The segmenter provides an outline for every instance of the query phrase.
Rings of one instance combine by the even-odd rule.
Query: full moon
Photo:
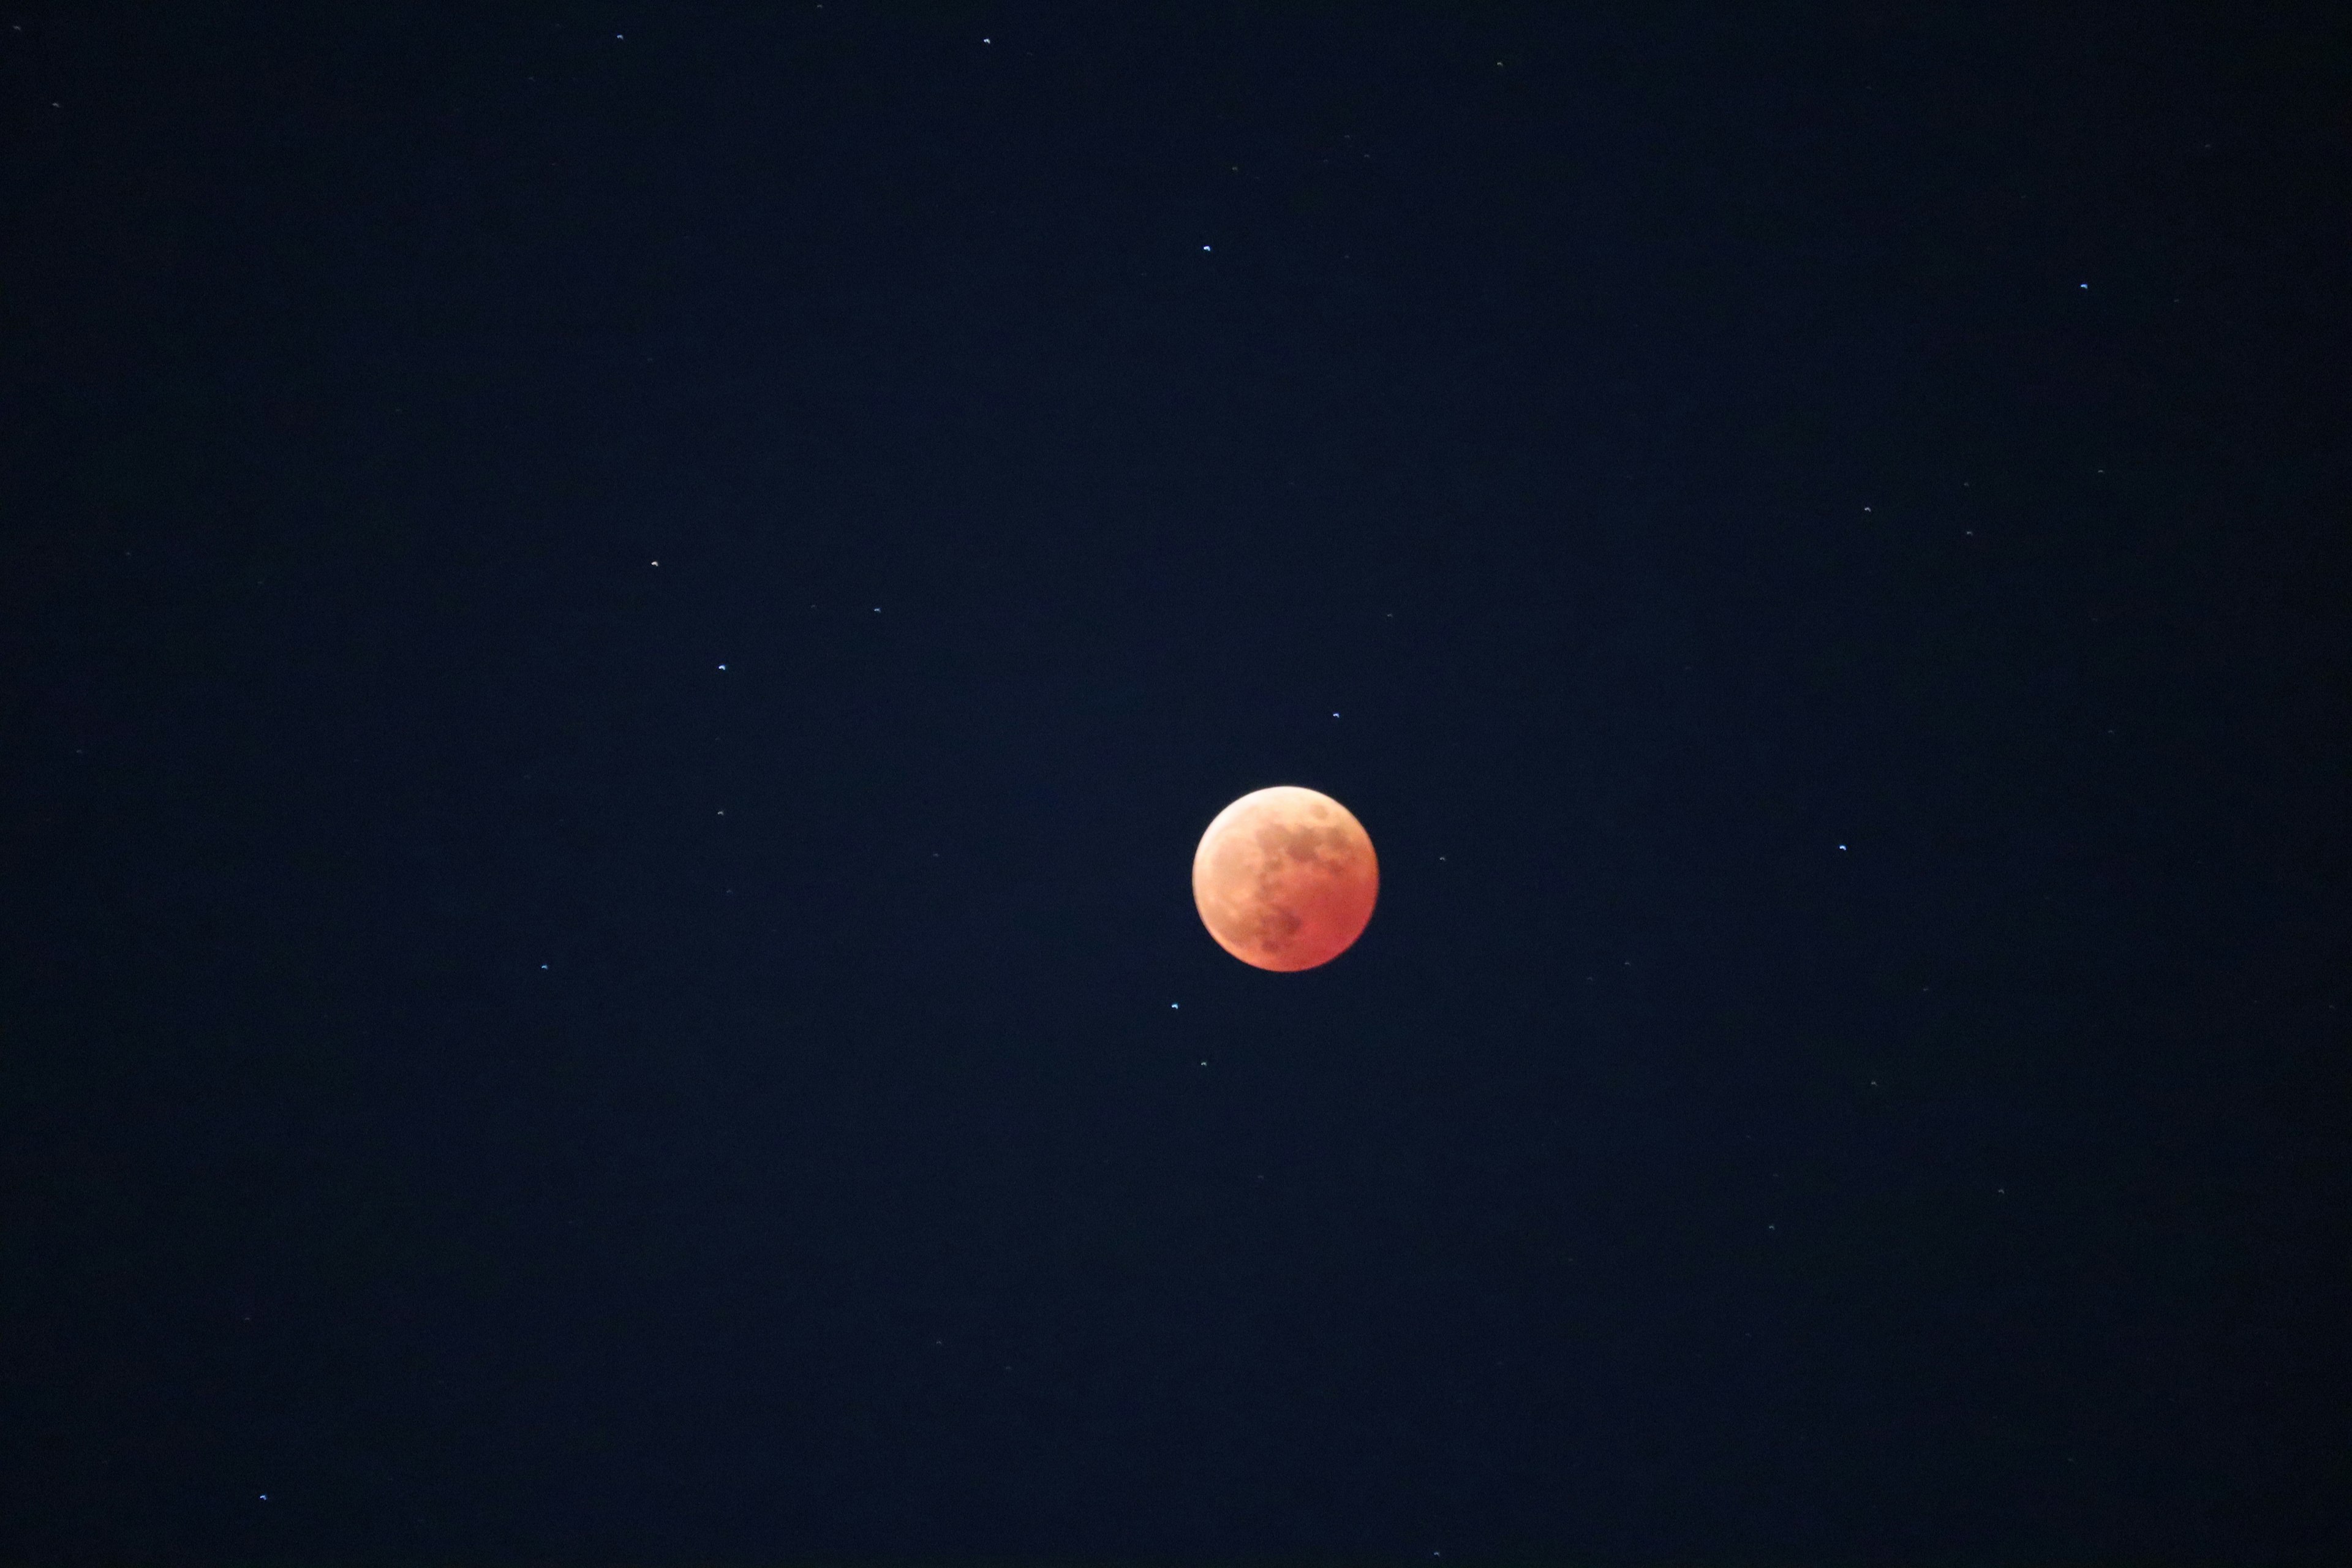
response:
[[[1371,843],[1362,826],[1343,805],[1313,789],[1284,785],[1257,790],[1233,802],[1212,821],[1199,843],[1192,871],[1196,907],[1211,936],[1229,953],[1257,969],[1297,972],[1328,963],[1353,944],[1370,921],[1378,892],[1378,865]]]

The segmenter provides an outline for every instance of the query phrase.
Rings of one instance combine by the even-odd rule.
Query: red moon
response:
[[[1354,943],[1370,921],[1378,892],[1378,865],[1371,842],[1362,826],[1343,805],[1318,792],[1297,786],[1274,786],[1244,795],[1227,806],[1210,823],[1196,850],[1192,877],[1196,907],[1210,934],[1228,953],[1255,967],[1274,972],[1299,972],[1329,963]]]

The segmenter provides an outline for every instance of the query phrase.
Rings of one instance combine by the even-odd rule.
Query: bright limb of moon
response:
[[[1233,802],[1212,821],[1199,843],[1192,870],[1195,905],[1211,936],[1232,955],[1264,971],[1294,972],[1326,964],[1353,944],[1368,924],[1378,895],[1378,863],[1369,836],[1352,814],[1330,797],[1305,787],[1283,785],[1255,791]]]

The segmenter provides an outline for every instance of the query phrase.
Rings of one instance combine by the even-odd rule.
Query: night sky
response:
[[[240,1561],[2327,1562],[2350,1552],[2352,647],[2352,20],[2337,6],[1198,5],[39,5],[0,17],[0,1558]],[[1344,802],[1379,847],[1381,904],[1352,951],[1300,974],[1249,969],[1211,942],[1192,905],[1192,848],[1228,800],[1285,783]]]

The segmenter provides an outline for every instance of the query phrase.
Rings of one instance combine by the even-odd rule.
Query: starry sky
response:
[[[17,4],[0,27],[0,1555],[14,1560],[2328,1561],[2352,1547],[2345,1308],[2352,648],[2346,573],[2350,26],[2334,6],[1143,5]],[[1220,952],[1191,905],[1192,847],[1228,800],[1280,783],[1341,800],[1379,847],[1381,901],[1362,940],[1326,968],[1265,974]]]

